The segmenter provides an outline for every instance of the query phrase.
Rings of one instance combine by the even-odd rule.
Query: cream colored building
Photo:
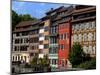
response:
[[[75,9],[73,13],[72,28],[72,35],[71,40],[72,38],[72,44],[75,42],[79,42],[82,46],[83,47],[83,51],[87,54],[91,54],[89,55],[94,56],[96,55],[96,8],[94,7],[83,7],[85,8]]]

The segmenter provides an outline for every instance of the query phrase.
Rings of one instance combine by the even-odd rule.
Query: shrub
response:
[[[87,62],[82,63],[76,67],[78,67],[78,68],[91,69],[96,69],[96,58],[93,58],[89,61],[85,61]]]

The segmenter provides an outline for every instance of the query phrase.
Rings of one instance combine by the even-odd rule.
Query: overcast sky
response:
[[[61,6],[69,7],[68,6],[70,5],[66,4],[61,4],[47,3],[43,3],[29,2],[24,2],[16,1],[12,1],[12,9],[19,14],[29,14],[33,17],[39,18],[38,19],[43,17],[44,16],[46,15],[44,14],[52,8],[57,8]]]

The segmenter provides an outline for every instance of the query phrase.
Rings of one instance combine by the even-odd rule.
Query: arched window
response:
[[[83,50],[87,55],[88,51],[88,47],[87,46],[83,46]]]
[[[94,44],[93,48],[93,52],[91,53],[95,54],[96,52],[96,48]]]
[[[82,34],[80,34],[78,35],[79,41],[80,43],[82,40]]]
[[[16,62],[17,60],[17,55],[15,60]]]
[[[92,46],[90,44],[88,51],[89,54],[92,54]]]
[[[87,33],[84,33],[83,36],[83,41],[87,41]]]
[[[93,35],[94,34],[90,33],[88,35],[88,41],[92,41],[93,39]]]
[[[77,42],[78,38],[78,37],[75,33],[74,38],[74,42]]]
[[[12,57],[12,61],[14,61],[15,60],[13,55]]]

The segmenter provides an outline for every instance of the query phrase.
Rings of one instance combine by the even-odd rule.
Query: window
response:
[[[15,39],[15,44],[23,43],[23,39]]]
[[[52,44],[53,43],[57,43],[57,38],[56,37],[52,37],[51,39],[50,37],[50,43]]]
[[[94,31],[93,38],[94,36],[94,40],[96,40],[96,35]]]
[[[38,41],[38,37],[34,37],[34,43],[37,43]]]
[[[64,45],[62,43],[60,46],[61,51],[62,50],[64,50]]]
[[[33,33],[38,34],[38,30],[34,30],[36,31]]]
[[[19,51],[20,49],[20,47],[19,46],[15,46],[14,49],[14,51]]]
[[[28,38],[24,38],[24,43],[28,43],[29,41],[29,39]]]
[[[20,61],[20,56],[18,56],[18,61]]]
[[[39,53],[43,53],[43,50],[41,49],[39,49]]]
[[[30,42],[29,41],[27,37],[26,39],[26,43]]]
[[[79,39],[79,42],[83,41],[82,40],[82,34],[80,34],[78,35]]]
[[[69,33],[66,33],[66,38],[67,40],[70,36]]]
[[[61,35],[59,33],[59,41],[61,39]]]
[[[35,51],[37,48],[36,44],[34,47]]]
[[[34,30],[30,32],[30,35],[37,34],[38,34],[38,30]]]
[[[95,54],[96,50],[96,48],[97,47],[93,46],[92,54]]]
[[[66,63],[67,66],[67,60],[65,61]]]
[[[17,57],[16,55],[16,59],[17,61]]]
[[[92,28],[95,28],[96,26],[96,24],[94,20],[92,23]]]
[[[14,55],[12,58],[12,61],[14,61]]]
[[[52,59],[51,60],[50,58],[49,63],[52,64]]]
[[[29,41],[31,43],[35,42],[34,41],[33,38],[30,38]]]
[[[20,51],[27,51],[27,47],[29,46],[20,46]]]
[[[53,43],[57,43],[57,38],[55,36],[53,39]]]
[[[87,41],[87,37],[88,37],[87,33],[84,33],[83,36],[83,41]]]
[[[53,42],[54,44],[56,39],[54,38],[53,38]]]
[[[88,51],[88,47],[87,46],[83,46],[83,50],[87,55]]]
[[[74,38],[74,42],[78,42],[78,37],[75,33]]]
[[[88,30],[89,27],[89,23],[86,23],[86,27]]]
[[[72,30],[74,30],[74,25],[72,25]]]
[[[56,53],[58,52],[58,48],[57,47],[53,47],[53,52]]]
[[[64,68],[64,60],[62,60],[62,65]]]
[[[93,35],[94,34],[90,33],[88,35],[88,41],[92,41],[93,39]]]
[[[51,54],[56,53],[58,52],[58,48],[56,47],[51,47],[49,51],[49,53],[53,53]]]
[[[45,36],[45,40],[49,40],[49,36]]]
[[[48,44],[44,44],[44,48],[46,49],[50,47],[49,46]]]
[[[81,29],[85,29],[85,24],[83,23],[80,24]],[[87,28],[87,27],[86,26],[86,28]]]
[[[52,35],[52,29],[51,27],[50,32]]]
[[[15,51],[17,51],[17,47],[15,45],[14,50]]]
[[[80,28],[79,24],[77,24],[76,27],[77,30],[81,29]]]
[[[67,36],[66,32],[64,35],[64,39],[66,39],[66,34]]]
[[[20,39],[20,43],[23,43],[23,39]]]
[[[51,30],[51,34],[54,33],[56,33],[58,28],[57,26],[53,26],[50,30]]]
[[[30,53],[30,56],[34,56],[34,54],[32,53]]]
[[[34,46],[32,46],[31,49],[34,50]]]
[[[20,43],[20,39],[15,39],[15,44],[16,44]]]
[[[28,32],[24,32],[23,31],[22,36],[24,36],[28,35]]]
[[[92,27],[92,23],[90,21],[89,23],[89,29],[93,28]]]
[[[24,56],[25,61],[26,63],[26,56]]]
[[[53,27],[53,33],[56,33],[56,29],[57,28]]]
[[[23,56],[21,56],[21,60],[23,60]]]
[[[51,37],[50,39],[50,43],[51,45],[53,41]]]
[[[61,34],[61,39],[63,39],[63,34]]]
[[[43,44],[43,41],[39,41],[39,44]]]
[[[58,26],[56,26],[56,32],[58,32]]]
[[[57,64],[57,60],[56,59],[52,59],[52,64],[56,65]]]
[[[88,49],[88,53],[91,54],[92,54],[92,46],[90,45]]]
[[[39,34],[39,37],[43,37],[44,35],[43,34]]]
[[[16,36],[20,36],[20,33],[16,33]]]
[[[48,31],[49,29],[49,27],[47,25],[45,28],[45,31]]]

